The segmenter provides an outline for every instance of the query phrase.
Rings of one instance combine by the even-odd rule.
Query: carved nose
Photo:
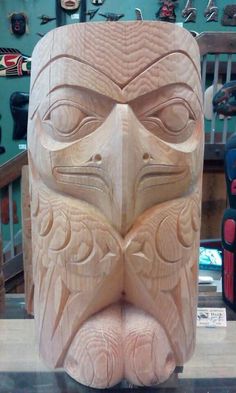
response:
[[[149,154],[143,151],[142,142],[142,137],[140,134],[140,130],[142,126],[132,110],[127,104],[117,104],[110,115],[110,121],[111,133],[108,144],[105,148],[105,154],[107,154],[107,162],[111,179],[113,191],[113,221],[122,235],[125,235],[132,225],[135,217],[135,182],[137,174],[143,164],[143,160],[148,160]]]

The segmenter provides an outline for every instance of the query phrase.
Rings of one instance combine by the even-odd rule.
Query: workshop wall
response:
[[[121,20],[131,20],[135,19],[135,8],[139,8],[141,9],[144,20],[156,20],[155,15],[161,4],[158,0],[110,0],[105,0],[104,3],[94,17],[92,21],[94,22],[106,19],[98,14],[111,12],[119,14],[125,14]],[[206,31],[236,31],[236,27],[231,26],[227,27],[221,25],[221,19],[223,15],[223,10],[226,5],[236,3],[229,0],[214,0],[219,9],[219,22],[207,22],[204,16],[204,12],[207,6],[209,0],[193,0],[193,5],[197,10],[196,23],[184,23],[184,28],[195,31],[199,33]],[[181,14],[184,7],[185,7],[187,0],[178,0],[176,7],[176,23],[182,23],[185,21]],[[97,7],[92,5],[91,0],[87,0],[87,10],[93,10]]]
[[[55,12],[55,6],[53,1],[41,0],[1,0],[0,21],[0,48],[12,48],[17,49],[24,54],[30,56],[34,47],[40,38],[37,34],[38,32],[43,34],[56,26],[55,21],[53,21],[45,25],[40,25],[41,20],[37,18],[45,13],[50,16],[54,16]],[[23,76],[21,77],[0,77],[0,93],[1,97],[0,104],[0,113],[1,115],[0,124],[2,131],[2,137],[0,143],[0,145],[5,147],[5,153],[0,155],[0,165],[7,160],[20,153],[20,149],[24,148],[26,142],[24,139],[20,140],[13,140],[13,119],[11,113],[9,104],[11,94],[16,91],[25,92],[29,92],[30,76]],[[16,36],[10,32],[9,14],[14,13],[15,12],[22,12],[27,15],[29,22],[29,33],[22,36]]]

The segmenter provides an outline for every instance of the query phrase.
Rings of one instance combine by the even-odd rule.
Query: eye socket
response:
[[[64,135],[64,136],[73,134],[81,123],[87,116],[80,108],[74,105],[69,105],[65,103],[60,103],[52,108],[49,113],[45,116],[44,120],[49,120],[53,127],[60,134]]]
[[[171,142],[179,143],[185,141],[192,133],[194,129],[194,123],[195,117],[191,109],[184,103],[177,102],[173,102],[157,110],[150,112],[142,117],[141,121],[147,129],[161,138],[166,141]]]
[[[82,138],[96,130],[102,123],[104,119],[100,116],[95,113],[90,114],[79,104],[73,101],[69,100],[61,100],[56,102],[49,108],[45,114],[42,119],[49,127],[48,131],[53,138],[63,141],[72,141],[79,138]]]
[[[189,111],[184,105],[180,104],[172,104],[160,110],[152,115],[150,116],[153,117],[158,117],[169,131],[174,133],[177,132],[177,133],[184,129],[189,121],[190,115]]]

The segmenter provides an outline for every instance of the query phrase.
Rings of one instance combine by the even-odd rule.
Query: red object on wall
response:
[[[234,302],[234,253],[231,252],[227,250],[224,250],[224,288],[225,296],[229,301]]]
[[[9,199],[6,195],[1,201],[1,218],[2,224],[3,224],[7,225],[9,222]],[[16,224],[19,222],[17,215],[17,206],[15,201],[12,202],[13,208],[13,223]]]
[[[231,191],[232,195],[236,195],[236,179],[234,179],[231,184]]]
[[[231,219],[227,219],[224,224],[224,238],[226,243],[231,244],[234,242],[235,238],[236,229],[236,225],[235,220]]]

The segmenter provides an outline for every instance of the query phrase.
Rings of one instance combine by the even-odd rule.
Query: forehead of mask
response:
[[[177,83],[186,83],[200,98],[201,92],[199,76],[199,51],[198,46],[191,34],[180,27],[161,22],[118,22],[114,24],[107,22],[103,23],[87,23],[70,25],[54,30],[54,36],[51,32],[39,42],[33,54],[36,58],[31,78],[32,92],[39,97],[41,93],[40,77],[51,82],[46,84],[50,89],[61,83],[72,84],[78,82],[78,87],[82,83],[84,87],[93,90],[94,85],[98,93],[116,98],[116,94],[126,96],[131,99],[159,88],[166,84]],[[47,94],[44,85],[42,93]]]
[[[61,7],[65,9],[72,10],[76,9],[78,8],[80,4],[80,0],[61,0]]]

